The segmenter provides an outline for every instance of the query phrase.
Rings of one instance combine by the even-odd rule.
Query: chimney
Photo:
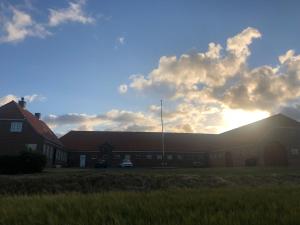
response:
[[[21,108],[25,109],[26,107],[26,100],[25,102],[24,97],[22,97],[20,101],[18,103]]]
[[[35,113],[35,117],[38,119],[42,118],[41,117],[41,113]]]

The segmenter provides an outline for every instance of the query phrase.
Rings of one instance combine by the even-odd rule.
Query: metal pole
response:
[[[162,143],[162,163],[164,167],[165,165],[165,153],[164,138],[164,131],[163,116],[163,100],[161,100],[161,123],[162,131],[161,129]]]

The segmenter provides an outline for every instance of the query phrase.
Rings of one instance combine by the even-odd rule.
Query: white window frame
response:
[[[23,122],[11,122],[10,131],[11,132],[18,133],[22,132],[23,126]]]

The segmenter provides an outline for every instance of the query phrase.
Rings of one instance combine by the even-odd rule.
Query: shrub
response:
[[[21,166],[21,172],[24,173],[33,173],[40,172],[45,168],[47,161],[46,156],[40,153],[29,151],[24,151],[19,155]]]
[[[20,167],[21,161],[19,156],[3,155],[4,156],[0,156],[0,173],[3,174],[15,174],[20,173]]]
[[[13,174],[30,173],[34,173],[41,172],[45,167],[47,160],[45,156],[36,152],[24,151],[19,154],[20,155],[12,156],[8,155],[0,156],[0,173],[3,174]]]

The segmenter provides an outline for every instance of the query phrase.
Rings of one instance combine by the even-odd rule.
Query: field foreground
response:
[[[255,225],[300,224],[300,170],[284,168],[230,168],[224,169],[213,168],[209,169],[131,169],[127,170],[119,169],[97,170],[61,169],[51,169],[39,174],[28,175],[0,176],[0,225],[21,225],[25,224],[56,225],[139,225],[149,224],[154,225],[193,225],[197,224],[206,225]]]
[[[0,199],[0,224],[7,225],[50,224],[57,225],[61,224],[76,225],[94,224],[105,225],[119,224],[138,225],[150,224],[153,225],[193,225],[197,224],[206,225],[244,225],[251,224],[255,225],[300,224],[300,189],[294,187],[286,188],[244,188],[238,189],[234,188],[194,189],[186,189],[163,191],[141,192],[107,192],[95,194],[68,194],[33,196],[4,197]]]
[[[226,187],[230,188],[241,187],[273,187],[300,186],[300,169],[274,168],[208,168],[206,169],[111,169],[106,170],[70,169],[50,169],[40,174],[26,175],[0,176],[0,195],[56,194],[73,192],[88,193],[97,193],[107,191],[144,191],[163,190],[183,188],[222,188]]]

